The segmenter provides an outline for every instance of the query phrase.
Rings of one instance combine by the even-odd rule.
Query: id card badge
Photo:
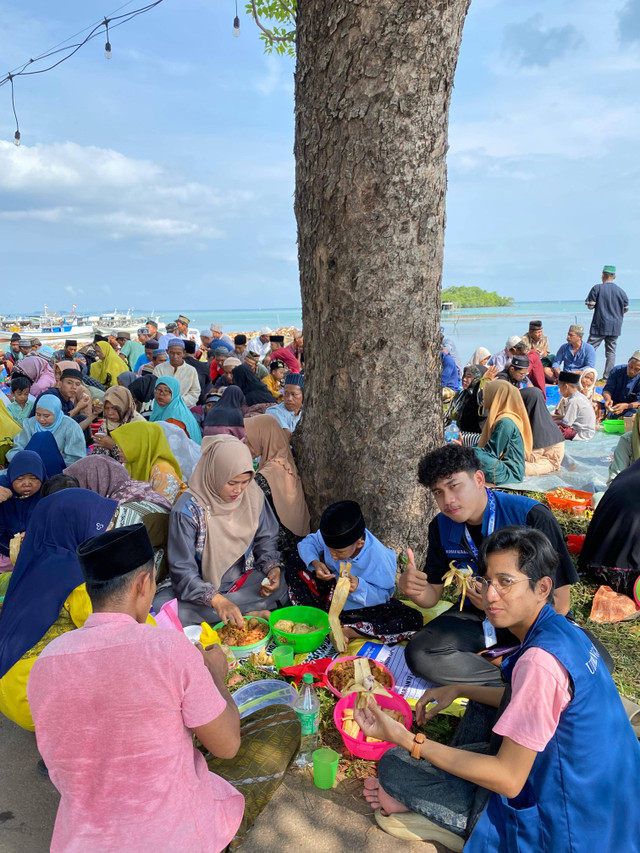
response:
[[[483,622],[483,630],[484,634],[485,646],[487,649],[493,646],[497,645],[497,637],[495,628],[490,622],[487,617]]]

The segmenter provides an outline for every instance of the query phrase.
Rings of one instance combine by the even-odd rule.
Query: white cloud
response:
[[[254,80],[254,87],[257,91],[266,96],[270,95],[276,92],[288,92],[293,93],[294,87],[293,76],[289,71],[289,67],[283,63],[282,56],[266,55],[264,58],[264,73],[258,78]]]
[[[147,160],[136,160],[114,150],[82,146],[72,143],[16,147],[8,142],[0,141],[0,190],[4,191],[0,205],[0,219],[7,221],[33,221],[50,224],[68,224],[93,229],[102,237],[111,240],[143,238],[176,241],[210,241],[222,238],[221,218],[249,203],[254,197],[251,191],[221,191],[197,182],[182,182],[158,165]]]

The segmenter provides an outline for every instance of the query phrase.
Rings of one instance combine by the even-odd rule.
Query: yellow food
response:
[[[454,559],[449,564],[449,570],[442,578],[445,587],[455,581],[457,585],[459,593],[461,594],[459,610],[462,610],[465,598],[468,591],[471,587],[473,582],[473,571],[470,566],[460,567],[456,566]]]
[[[294,624],[292,620],[279,620],[273,624],[274,629],[280,631],[288,633],[293,633]]]
[[[332,600],[328,615],[331,632],[331,639],[334,646],[338,652],[344,653],[347,647],[346,642],[339,617],[346,603],[350,590],[350,578],[351,562],[344,563],[340,562],[339,576],[334,589]]]
[[[244,618],[244,624],[242,628],[238,628],[234,625],[228,624],[217,631],[220,641],[224,644],[234,647],[250,645],[259,642],[265,638],[270,631],[267,625],[255,617],[248,620]]]
[[[566,500],[570,500],[575,503],[584,504],[589,503],[588,499],[579,498],[571,491],[563,488],[559,488],[549,493],[551,495],[557,498]]]
[[[21,546],[22,542],[22,538],[21,533],[16,533],[11,539],[9,543],[9,555],[11,563],[15,566]]]

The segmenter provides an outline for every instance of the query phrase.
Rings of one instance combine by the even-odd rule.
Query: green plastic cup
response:
[[[274,665],[279,672],[282,668],[292,666],[294,662],[294,651],[292,647],[288,646],[278,646],[273,650]]]
[[[316,787],[323,789],[328,789],[332,788],[336,779],[339,757],[339,753],[329,748],[321,748],[314,751],[312,755],[313,761],[313,776]]]

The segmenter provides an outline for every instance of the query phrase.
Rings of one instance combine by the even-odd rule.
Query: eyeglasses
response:
[[[476,577],[473,579],[476,591],[480,594],[488,594],[489,588],[493,587],[494,591],[501,597],[507,596],[510,592],[513,586],[519,582],[528,581],[528,578],[522,578],[518,579],[507,576],[500,576],[494,580],[483,577]]]

